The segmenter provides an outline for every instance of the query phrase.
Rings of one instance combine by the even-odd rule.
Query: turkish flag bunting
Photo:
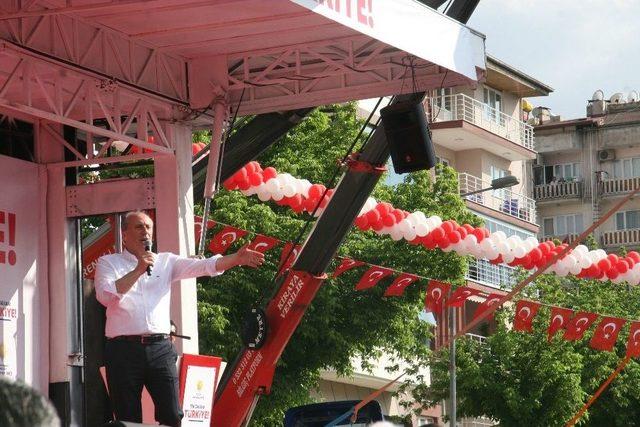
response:
[[[373,266],[365,272],[357,284],[355,288],[357,290],[362,290],[370,288],[374,286],[382,279],[392,274],[393,270],[386,268],[378,266]]]
[[[479,305],[474,314],[474,319],[480,316],[491,307],[497,303],[502,299],[503,295],[495,293],[490,293],[487,297],[484,302]],[[488,318],[490,319],[494,316],[492,312]]]
[[[300,253],[301,247],[300,245],[296,245],[294,249],[293,243],[287,242],[282,249],[279,267],[279,271],[283,272],[291,268]]]
[[[456,289],[452,293],[447,302],[447,306],[452,307],[461,307],[468,298],[473,295],[479,295],[482,291],[466,286],[461,286]]]
[[[573,310],[565,308],[559,307],[552,307],[551,312],[551,318],[548,330],[548,341],[551,341],[556,332],[562,329],[565,329],[568,324],[572,314],[573,314]]]
[[[246,235],[247,231],[243,230],[230,226],[226,226],[212,238],[209,245],[209,249],[212,253],[217,254],[224,254],[234,242]]]
[[[404,293],[405,288],[419,279],[419,277],[415,275],[407,273],[403,273],[396,277],[396,278],[392,284],[388,287],[384,295],[385,296],[400,296]]]
[[[355,260],[347,258],[344,258],[334,272],[333,275],[334,278],[351,269],[364,265],[365,263],[362,261]]]
[[[595,321],[598,317],[598,314],[594,313],[586,312],[577,312],[567,324],[563,338],[569,341],[573,341],[582,339],[586,331]]]
[[[621,329],[627,320],[613,317],[603,317],[594,332],[594,334],[590,342],[590,346],[595,349],[605,351],[611,351],[617,340],[618,335]]]
[[[514,319],[513,329],[519,331],[532,332],[532,323],[535,317],[541,306],[541,304],[531,301],[521,300],[517,302]]]
[[[198,246],[201,232],[203,218],[195,215],[194,219],[195,223],[194,226],[195,232],[196,246]],[[216,222],[212,220],[208,220],[207,225],[207,230],[215,226]]]
[[[425,298],[425,308],[427,312],[432,312],[438,314],[442,311],[444,301],[446,296],[449,292],[451,285],[447,283],[445,283],[435,280],[431,280],[430,279]]]
[[[640,322],[632,322],[630,327],[626,355],[630,357],[636,357],[634,358],[640,357]]]
[[[257,234],[250,244],[249,243],[248,249],[259,252],[264,253],[268,251],[274,247],[278,244],[279,240],[272,237]]]

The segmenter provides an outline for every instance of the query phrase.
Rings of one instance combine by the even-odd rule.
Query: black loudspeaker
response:
[[[421,100],[411,100],[392,104],[380,110],[381,117],[390,151],[393,164],[396,173],[404,173],[433,168],[436,164],[436,158],[424,109]]]

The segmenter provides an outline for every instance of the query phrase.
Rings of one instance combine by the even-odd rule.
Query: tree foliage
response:
[[[575,342],[564,341],[560,332],[548,343],[549,308],[543,306],[535,319],[533,333],[515,332],[510,330],[514,312],[513,306],[497,311],[497,330],[483,343],[461,339],[456,350],[458,410],[459,417],[487,415],[498,421],[501,426],[561,426],[570,420],[617,366],[625,355],[628,324],[619,336],[614,352],[604,352],[591,349],[588,345],[596,326],[591,327],[583,339]],[[547,304],[636,320],[640,315],[640,289],[612,283],[572,278],[561,278],[546,273],[525,291],[525,296]],[[599,426],[622,426],[637,425],[640,414],[640,366],[633,360],[600,397],[578,425]],[[437,402],[448,397],[449,377],[445,354],[442,359],[433,361],[433,385],[424,397],[426,401]]]
[[[318,383],[322,369],[332,369],[345,376],[352,372],[352,359],[357,356],[367,363],[373,360],[384,351],[394,354],[398,360],[423,365],[428,359],[429,351],[425,344],[430,334],[429,326],[417,318],[423,307],[425,283],[411,285],[402,297],[386,298],[382,295],[391,278],[370,290],[355,292],[354,285],[364,269],[355,269],[335,279],[327,280],[321,288],[283,354],[276,371],[271,395],[262,397],[251,425],[281,425],[284,411],[290,407],[310,402],[310,392]],[[241,321],[253,305],[265,303],[274,291],[273,280],[279,258],[279,249],[268,254],[265,265],[259,270],[236,269],[216,278],[198,281],[199,296],[200,348],[202,353],[220,355],[231,363],[242,348],[239,333]],[[336,160],[341,158],[358,133],[361,123],[356,119],[354,103],[332,107],[327,111],[317,110],[258,159],[263,166],[273,166],[280,172],[287,172],[315,183],[327,183],[336,169]],[[455,282],[461,280],[466,266],[464,259],[453,253],[430,251],[365,232],[350,232],[340,249],[339,254],[404,271]],[[409,175],[403,183],[390,187],[381,182],[375,189],[375,197],[409,211],[420,209],[428,215],[436,214],[462,222],[476,222],[457,194],[457,180],[455,172],[448,168],[441,169],[436,181],[426,172]],[[216,197],[212,206],[213,218],[218,221],[285,240],[294,240],[309,217],[295,214],[285,208],[234,192],[221,191]]]

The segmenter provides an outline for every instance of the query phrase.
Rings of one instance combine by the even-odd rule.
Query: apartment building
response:
[[[617,93],[606,99],[602,91],[596,91],[588,102],[585,118],[566,120],[555,117],[545,109],[537,109],[535,116],[536,148],[539,154],[532,168],[534,183],[534,196],[539,212],[541,237],[570,241],[608,211],[623,197],[640,185],[640,105],[637,92],[633,91],[627,96]],[[594,233],[597,243],[608,251],[616,251],[621,247],[637,250],[640,246],[640,201],[636,198],[626,203],[621,210],[605,221]]]
[[[439,161],[458,170],[460,194],[464,194],[478,190],[490,188],[492,179],[513,175],[518,178],[520,184],[507,189],[491,190],[463,197],[467,207],[484,221],[485,226],[493,232],[501,230],[508,236],[517,234],[524,238],[539,234],[538,214],[533,196],[533,174],[531,166],[538,157],[535,147],[533,126],[527,123],[527,102],[523,98],[549,95],[553,88],[493,57],[487,57],[487,72],[485,81],[476,87],[463,87],[440,90],[430,94],[425,101],[435,151]],[[329,400],[361,399],[394,377],[383,370],[385,360],[381,360],[375,373],[356,371],[353,377],[345,378],[329,372],[324,373],[317,398]],[[513,269],[503,265],[494,265],[484,260],[472,260],[469,266],[467,277],[469,285],[487,293],[504,291],[514,284]],[[446,410],[438,406],[424,411],[421,415],[412,417],[416,426],[433,422],[442,422]],[[475,298],[456,311],[456,324],[459,328],[470,320],[482,298]],[[379,400],[387,414],[401,415],[409,412],[398,405],[398,399],[390,393],[384,393]],[[447,316],[436,316],[436,335],[433,345],[438,346],[450,332]],[[473,427],[494,425],[489,419],[465,419],[458,422],[458,426]],[[359,104],[361,116],[366,117],[376,103],[374,99]],[[487,325],[477,328],[468,335],[470,339],[483,340]],[[391,181],[400,179],[391,175]]]

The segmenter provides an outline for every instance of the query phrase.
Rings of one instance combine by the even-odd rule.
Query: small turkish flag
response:
[[[598,317],[598,315],[594,313],[586,312],[577,312],[573,317],[567,324],[563,338],[569,341],[573,341],[582,339],[586,331],[595,321]]]
[[[365,264],[363,261],[353,260],[354,259],[344,258],[334,272],[333,275],[334,278],[351,269],[361,266]]]
[[[259,252],[264,253],[268,251],[274,247],[280,242],[275,238],[257,234],[250,244],[249,243],[248,249]]]
[[[541,306],[541,304],[532,301],[520,300],[517,304],[514,318],[514,322],[513,329],[519,331],[532,332],[532,323],[535,317]]]
[[[590,342],[590,346],[595,349],[605,351],[610,351],[613,349],[619,333],[626,321],[625,319],[610,317],[603,317],[594,332],[594,334]]]
[[[548,330],[548,341],[552,341],[551,340],[556,332],[562,329],[565,329],[569,322],[570,318],[574,311],[569,309],[558,307],[552,307],[551,312],[551,318]]]
[[[634,358],[640,357],[640,322],[633,322],[630,327],[628,340],[627,345],[627,350],[626,355],[630,357],[636,357]]]
[[[374,286],[382,279],[392,274],[393,270],[386,268],[378,266],[373,266],[364,273],[360,280],[356,285],[355,290],[362,290],[370,288]]]
[[[284,246],[281,253],[281,257],[279,267],[279,272],[283,272],[291,268],[296,260],[301,251],[301,246],[296,244],[295,249],[292,242],[287,242]]]
[[[473,319],[479,317],[486,311],[491,307],[496,304],[502,299],[503,295],[495,293],[490,293],[487,297],[484,302],[479,305],[474,314]],[[493,317],[493,313],[492,312],[490,316],[489,314],[489,319]]]
[[[196,244],[196,248],[199,244],[199,241],[202,229],[202,224],[203,218],[198,216],[194,216],[194,224]],[[208,220],[207,223],[207,230],[213,227],[216,223],[212,220]]]
[[[246,235],[247,231],[243,230],[230,226],[226,226],[212,238],[209,244],[209,249],[212,253],[217,254],[224,254],[234,242]]]
[[[466,286],[461,286],[456,289],[452,293],[447,302],[447,306],[452,307],[462,307],[464,303],[470,296],[475,295],[479,295],[482,291]]]
[[[400,296],[404,293],[405,288],[419,279],[419,277],[415,275],[407,273],[403,273],[397,277],[393,282],[387,289],[384,296]]]
[[[451,285],[447,283],[445,283],[435,280],[430,280],[429,283],[425,298],[425,308],[427,312],[432,312],[437,314],[441,312],[443,307],[443,303],[450,289]]]

